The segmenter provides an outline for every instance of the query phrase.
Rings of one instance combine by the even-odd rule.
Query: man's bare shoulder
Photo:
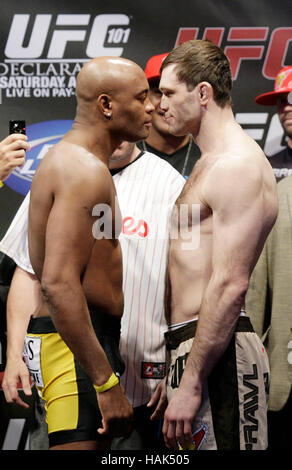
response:
[[[98,155],[95,155],[83,146],[66,140],[62,140],[52,147],[42,160],[61,172],[64,167],[67,173],[76,169],[87,171],[91,169],[93,171],[98,171],[102,174],[107,173],[107,166],[99,159]]]
[[[272,168],[267,158],[262,150],[255,141],[247,136],[248,138],[241,142],[235,145],[231,145],[227,150],[217,155],[211,155],[206,157],[206,160],[210,159],[211,163],[208,168],[208,172],[206,172],[206,178],[216,178],[219,176],[224,180],[228,178],[234,179],[239,178],[244,181],[243,177],[249,179],[262,179],[260,178],[271,176],[274,180]]]
[[[251,144],[245,147],[244,151],[235,147],[227,152],[223,153],[212,159],[212,163],[205,174],[204,180],[202,186],[202,198],[207,201],[232,200],[236,195],[241,198],[245,198],[246,201],[256,199],[261,193],[269,194],[273,199],[276,191],[276,183],[273,171],[268,160],[259,146],[255,143],[256,145]]]
[[[61,141],[50,149],[39,166],[35,175],[35,184],[50,186],[50,191],[55,195],[71,191],[72,193],[79,194],[79,198],[86,197],[91,195],[93,199],[97,198],[106,200],[110,197],[110,193],[112,188],[112,178],[106,165],[95,155],[83,147],[67,141]]]

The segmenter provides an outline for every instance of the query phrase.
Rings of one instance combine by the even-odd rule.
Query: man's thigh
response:
[[[50,448],[75,442],[88,441],[96,441],[99,437],[97,430],[102,424],[102,420],[98,405],[96,393],[94,389],[93,384],[58,333],[50,331],[49,322],[45,324],[47,331],[40,322],[36,322],[38,329],[45,332],[37,333],[28,331],[26,338],[26,344],[29,351],[28,366],[31,373],[35,380],[35,384],[45,402],[46,420],[48,426],[49,442]]]
[[[269,367],[267,356],[261,341],[253,331],[248,317],[240,317],[237,328],[225,352],[214,368],[203,388],[202,403],[193,425],[193,436],[196,449],[209,450],[262,450],[267,448],[267,414]],[[177,348],[171,351],[171,363],[167,380],[167,388],[168,402],[172,398],[178,388],[187,358],[195,339],[186,338]]]

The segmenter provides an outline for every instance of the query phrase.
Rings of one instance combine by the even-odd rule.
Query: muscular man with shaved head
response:
[[[153,107],[148,99],[148,83],[142,69],[136,64],[128,60],[112,57],[101,57],[86,64],[80,72],[77,81],[77,111],[71,130],[50,150],[39,165],[32,183],[29,213],[29,249],[31,262],[36,275],[41,284],[42,296],[41,304],[33,314],[28,327],[25,343],[27,363],[35,383],[46,403],[48,428],[51,449],[104,449],[110,446],[111,437],[127,434],[130,429],[132,410],[117,380],[125,368],[119,353],[120,322],[123,311],[122,272],[122,258],[118,237],[121,227],[121,218],[113,182],[108,167],[108,158],[123,140],[137,141],[148,136]],[[103,215],[110,221],[111,233],[102,232],[102,223],[98,234],[94,228]]]

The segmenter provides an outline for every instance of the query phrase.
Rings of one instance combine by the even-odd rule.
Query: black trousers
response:
[[[150,421],[150,417],[154,411],[154,408],[149,408],[145,405],[134,408],[134,415],[133,430],[129,436],[125,437],[114,438],[112,443],[111,450],[139,450],[160,451],[166,450],[166,449],[162,432],[162,420]]]
[[[292,390],[284,407],[279,411],[268,411],[268,450],[283,449],[291,449],[292,439]]]

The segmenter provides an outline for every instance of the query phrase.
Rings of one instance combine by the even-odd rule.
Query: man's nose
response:
[[[168,106],[167,107],[167,102],[166,97],[162,94],[160,102],[160,105],[159,105],[162,110],[164,111],[166,110]]]
[[[148,96],[147,101],[146,110],[148,113],[152,113],[153,112],[155,108],[151,101],[150,100]]]

